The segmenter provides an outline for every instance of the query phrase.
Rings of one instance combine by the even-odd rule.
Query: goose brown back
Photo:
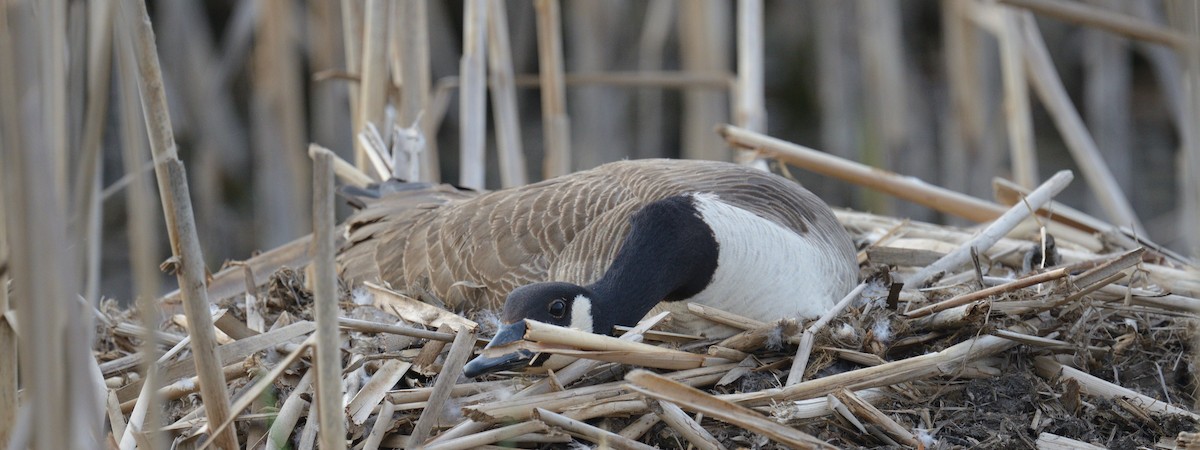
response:
[[[445,185],[424,189],[386,193],[373,200],[349,219],[347,244],[338,257],[342,277],[350,282],[379,281],[415,295],[434,296],[453,309],[500,308],[507,294],[517,287],[541,281],[563,281],[583,285],[596,281],[610,265],[629,229],[629,218],[645,204],[669,197],[692,193],[711,193],[731,204],[801,234],[814,233],[824,237],[829,257],[853,260],[853,247],[841,225],[821,200],[793,181],[763,171],[724,162],[654,159],[621,161],[529,185],[487,193],[464,192]]]

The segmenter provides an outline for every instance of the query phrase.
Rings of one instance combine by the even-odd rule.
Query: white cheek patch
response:
[[[581,295],[577,295],[573,301],[571,308],[570,328],[588,332],[594,332],[593,326],[592,303],[588,297]]]

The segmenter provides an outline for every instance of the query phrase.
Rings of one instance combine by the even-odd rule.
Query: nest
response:
[[[343,396],[350,448],[478,448],[490,445],[535,448],[618,447],[700,448],[883,447],[948,448],[1135,448],[1188,446],[1199,417],[1191,411],[1197,399],[1192,352],[1200,293],[1198,271],[1166,253],[1114,242],[1101,236],[1018,229],[953,271],[936,274],[926,288],[902,290],[893,280],[907,279],[971,240],[972,231],[851,212],[837,213],[859,244],[864,283],[837,313],[813,322],[789,318],[767,324],[699,306],[693,312],[745,331],[722,341],[656,331],[661,315],[611,338],[531,323],[526,339],[531,350],[580,358],[566,367],[540,374],[494,374],[473,380],[460,377],[462,365],[495,330],[496,319],[487,311],[452,312],[377,285],[341,287]],[[225,372],[237,417],[231,424],[244,448],[314,448],[317,434],[310,341],[313,299],[301,271],[282,269],[252,293],[221,299],[214,314]],[[216,425],[205,422],[189,352],[176,350],[158,365],[166,411],[157,424],[181,446],[202,446]],[[111,309],[97,352],[117,406],[128,414],[142,389],[133,313]],[[173,316],[160,335],[164,348],[178,345],[186,334],[186,321]]]

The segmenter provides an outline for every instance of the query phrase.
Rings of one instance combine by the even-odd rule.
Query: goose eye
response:
[[[548,307],[548,311],[550,315],[556,318],[564,318],[566,311],[566,304],[564,300],[560,299],[555,299]]]

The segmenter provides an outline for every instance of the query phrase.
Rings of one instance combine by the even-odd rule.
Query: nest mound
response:
[[[1104,236],[1017,230],[963,266],[918,290],[901,290],[891,279],[905,279],[971,239],[971,231],[852,212],[837,213],[859,244],[865,286],[844,311],[817,325],[792,319],[757,325],[742,321],[744,333],[719,341],[671,334],[636,328],[626,334],[640,336],[644,344],[611,351],[614,339],[591,342],[568,330],[548,330],[534,342],[541,351],[585,357],[550,374],[494,374],[475,380],[446,378],[495,330],[496,318],[487,311],[452,312],[380,286],[341,286],[344,402],[351,448],[414,448],[413,433],[429,448],[477,448],[489,445],[548,448],[655,446],[661,448],[788,448],[794,446],[961,448],[1139,448],[1184,446],[1196,427],[1195,320],[1200,309],[1200,271],[1168,253],[1113,242]],[[254,292],[220,299],[214,311],[223,344],[219,350],[239,418],[232,424],[247,448],[313,448],[317,431],[306,337],[313,330],[312,299],[300,270],[282,269]],[[159,422],[181,445],[202,443],[209,432],[192,377],[195,371],[187,350],[165,356],[160,366],[168,409]],[[111,309],[98,350],[104,374],[124,410],[131,410],[141,388],[133,313]],[[177,345],[186,333],[186,322],[174,316],[162,330],[164,345]],[[699,311],[718,320],[737,322],[722,311]]]

